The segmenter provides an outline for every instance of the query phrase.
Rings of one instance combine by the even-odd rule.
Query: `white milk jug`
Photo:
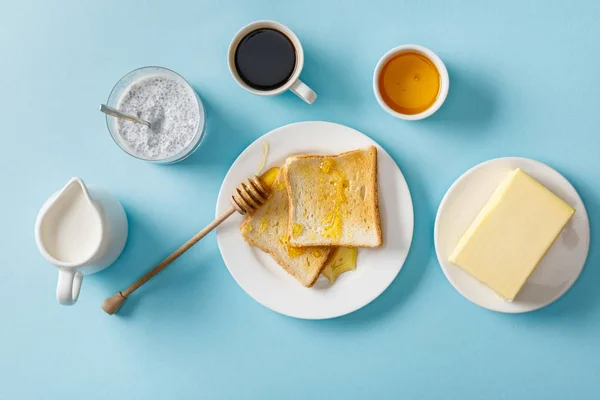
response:
[[[97,272],[107,267],[116,260],[124,248],[128,232],[127,218],[119,201],[109,193],[93,185],[87,187],[80,178],[72,178],[63,189],[52,195],[42,207],[38,214],[35,226],[35,237],[38,248],[47,261],[59,268],[58,284],[56,292],[58,303],[65,305],[73,305],[79,296],[83,276]]]

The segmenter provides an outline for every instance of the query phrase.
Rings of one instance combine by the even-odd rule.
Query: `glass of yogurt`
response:
[[[152,128],[136,123],[120,119],[107,115],[106,120],[109,132],[119,147],[133,157],[147,161],[158,163],[172,163],[180,161],[191,155],[199,146],[205,133],[206,124],[204,107],[199,97],[186,80],[178,74],[166,68],[150,66],[131,71],[121,79],[112,90],[107,101],[107,105],[151,123]]]

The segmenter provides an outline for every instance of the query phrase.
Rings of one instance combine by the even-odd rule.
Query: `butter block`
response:
[[[462,268],[480,281],[486,284],[505,300],[513,301],[523,286],[573,215],[575,210],[540,183],[519,169],[510,172],[494,192],[489,200],[463,235],[449,259],[450,262]]]

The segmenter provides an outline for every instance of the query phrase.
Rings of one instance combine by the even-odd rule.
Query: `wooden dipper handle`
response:
[[[232,206],[165,259],[122,292],[118,292],[104,301],[101,308],[107,313],[111,315],[117,312],[128,296],[164,269],[234,213],[238,210],[242,215],[255,210],[263,204],[269,196],[270,192],[269,188],[256,175],[252,179],[248,179],[237,187],[231,198]]]

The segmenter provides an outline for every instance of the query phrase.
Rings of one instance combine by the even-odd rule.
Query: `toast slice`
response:
[[[250,245],[254,246],[271,255],[277,263],[293,276],[303,285],[307,287],[312,287],[324,268],[331,250],[330,248],[314,247],[295,248],[288,245],[288,228],[289,208],[288,197],[283,175],[283,167],[277,175],[272,185],[273,193],[263,206],[247,217],[240,228],[243,237]]]
[[[374,145],[365,148],[331,156],[294,156],[287,159],[284,174],[290,203],[288,232],[290,245],[298,247],[312,246],[379,247],[382,243],[382,238],[378,202],[377,163],[377,150]]]

